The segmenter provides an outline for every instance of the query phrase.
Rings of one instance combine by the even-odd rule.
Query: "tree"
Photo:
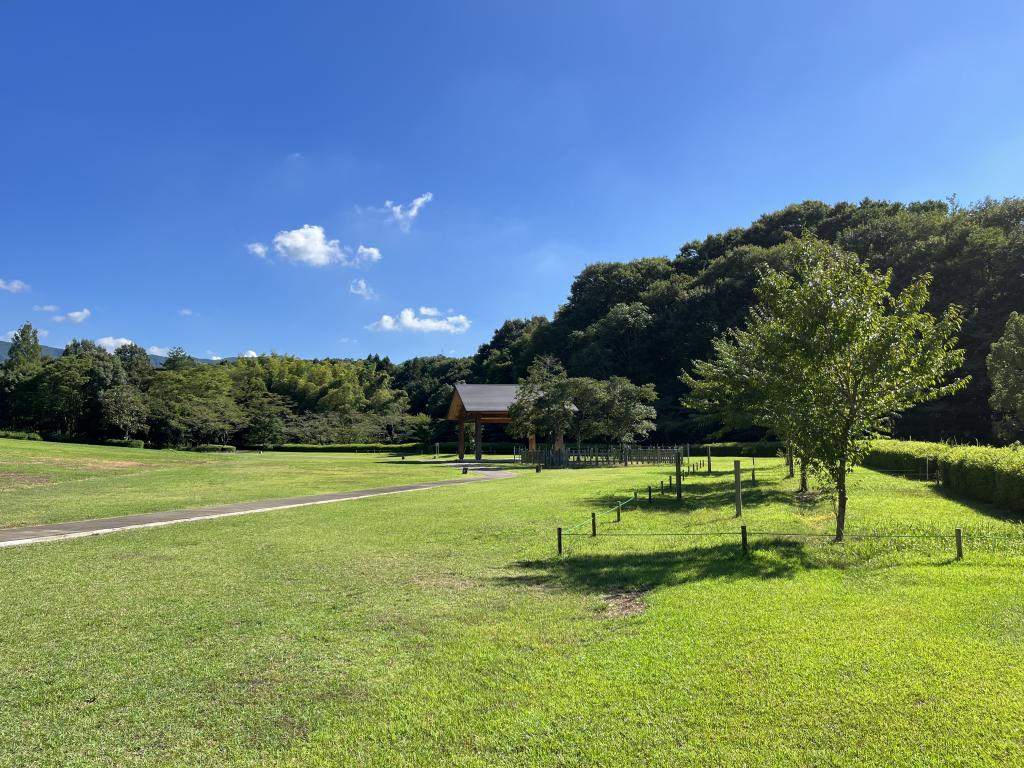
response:
[[[579,448],[584,439],[592,439],[604,434],[604,418],[607,406],[607,383],[587,377],[574,377],[569,380],[571,398],[574,406],[571,429]]]
[[[99,398],[105,422],[109,425],[118,429],[127,441],[133,433],[138,433],[145,428],[148,409],[142,394],[135,386],[126,383],[113,386],[102,392]]]
[[[893,273],[869,270],[854,254],[838,250],[822,241],[808,235],[789,244],[792,270],[765,269],[755,293],[759,303],[750,310],[745,331],[731,334],[718,346],[719,359],[726,353],[732,358],[715,371],[732,370],[738,378],[732,385],[756,423],[771,428],[791,442],[798,455],[806,458],[810,468],[832,485],[837,497],[836,541],[843,541],[848,498],[847,471],[863,457],[871,439],[890,432],[894,417],[914,405],[951,394],[965,387],[966,379],[946,378],[963,363],[964,351],[954,348],[962,314],[957,306],[949,306],[939,319],[924,311],[931,277],[926,274],[895,295],[889,292]],[[698,364],[691,379],[697,384],[709,369]]]
[[[996,416],[995,427],[999,436],[1008,441],[1020,440],[1024,435],[1024,315],[1013,311],[1008,319],[1001,337],[992,344],[987,360],[987,366],[992,385],[990,404]]]
[[[193,358],[180,346],[175,346],[169,350],[168,354],[161,365],[162,369],[168,371],[181,371],[195,368],[199,363]]]
[[[140,346],[134,343],[129,343],[119,347],[113,352],[120,362],[128,382],[140,390],[145,390],[153,376],[154,370],[149,354]]]
[[[602,426],[603,431],[613,442],[626,443],[633,443],[637,437],[645,437],[655,428],[656,410],[651,404],[658,398],[653,384],[636,385],[623,377],[612,376],[605,385],[605,409]]]
[[[539,357],[531,364],[526,378],[520,383],[515,401],[509,408],[510,423],[508,429],[515,436],[524,437],[532,434],[553,436],[555,448],[561,448],[564,436],[571,426],[574,413],[571,383],[563,365],[552,357]]]
[[[33,378],[38,375],[43,366],[42,351],[37,331],[31,324],[26,322],[13,334],[6,359],[0,366],[0,422],[15,425],[26,424],[32,426],[31,397],[30,391]]]

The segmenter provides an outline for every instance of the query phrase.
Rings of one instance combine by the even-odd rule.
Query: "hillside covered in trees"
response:
[[[897,436],[994,441],[991,385],[986,360],[1013,312],[1024,313],[1024,199],[1011,198],[963,207],[954,200],[905,204],[869,200],[831,205],[810,200],[763,216],[750,225],[683,244],[675,256],[590,264],[574,279],[566,302],[552,316],[506,320],[472,358],[418,357],[399,363],[374,355],[361,360],[304,360],[277,355],[200,365],[178,349],[158,368],[141,348],[131,345],[109,353],[90,342],[72,342],[59,358],[47,357],[29,325],[22,329],[0,371],[0,426],[74,439],[142,437],[155,445],[309,443],[452,439],[455,426],[443,421],[454,383],[510,383],[522,380],[537,357],[560,360],[571,377],[620,378],[656,388],[657,427],[650,439],[662,442],[699,441],[716,429],[680,405],[687,391],[679,375],[710,355],[712,339],[742,322],[751,305],[760,269],[767,265],[786,270],[786,240],[807,233],[856,254],[874,268],[893,271],[893,289],[898,291],[924,272],[933,275],[928,311],[939,314],[952,303],[964,308],[960,345],[967,351],[963,372],[972,377],[964,392],[910,410],[895,427]]]
[[[742,321],[751,304],[760,266],[782,266],[782,242],[806,232],[857,254],[875,268],[894,270],[893,288],[898,291],[924,272],[933,275],[929,310],[938,314],[950,304],[959,304],[966,314],[959,342],[967,351],[964,372],[972,377],[967,389],[952,397],[918,407],[902,418],[895,431],[902,436],[991,441],[993,418],[989,405],[991,388],[985,362],[993,342],[999,338],[1012,311],[1024,312],[1024,199],[1012,198],[1000,201],[988,200],[964,208],[953,200],[905,204],[870,200],[832,205],[810,200],[763,216],[750,225],[685,243],[674,257],[592,264],[573,281],[567,300],[550,320],[544,317],[507,320],[471,359],[417,358],[393,367],[396,383],[408,392],[412,406],[438,417],[445,398],[438,387],[460,379],[488,383],[512,382],[522,378],[535,356],[548,355],[562,360],[571,375],[624,376],[639,384],[654,383],[659,395],[657,441],[700,440],[710,429],[679,405],[685,391],[679,372],[709,355],[713,338]]]

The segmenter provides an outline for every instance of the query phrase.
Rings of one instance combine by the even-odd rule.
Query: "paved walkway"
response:
[[[376,488],[283,499],[241,502],[204,508],[155,512],[109,518],[36,525],[0,529],[0,548],[4,547],[66,539],[224,517],[366,498],[370,497],[430,489],[447,486],[514,477],[515,473],[470,465],[470,470],[481,473],[448,480]]]

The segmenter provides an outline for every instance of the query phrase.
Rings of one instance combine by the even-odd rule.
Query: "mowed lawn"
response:
[[[683,508],[664,498],[626,511],[617,525],[605,515],[597,537],[567,537],[567,555],[555,557],[555,526],[581,522],[588,531],[590,512],[668,475],[667,467],[519,473],[514,479],[62,542],[0,550],[0,766],[349,766],[1010,765],[1024,759],[1024,562],[1017,537],[981,547],[980,534],[1016,536],[1018,523],[944,497],[931,486],[859,470],[851,506],[851,529],[947,533],[949,539],[830,545],[823,540],[754,538],[750,558],[741,557],[738,537],[628,537],[610,533],[736,531],[729,474],[688,477]],[[776,465],[748,489],[744,521],[753,530],[814,532],[832,529],[831,505],[794,502],[793,484]],[[965,560],[953,561],[952,528],[967,529]]]
[[[460,470],[442,465],[413,464],[388,454],[300,453],[249,452],[226,454],[132,449],[0,439],[0,527],[111,517],[140,513],[206,506],[222,503],[280,498],[455,478]]]

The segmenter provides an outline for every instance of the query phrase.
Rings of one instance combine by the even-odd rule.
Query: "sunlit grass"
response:
[[[667,497],[646,503],[646,486],[668,476],[669,468],[524,472],[509,480],[0,551],[0,765],[349,766],[1010,765],[1024,749],[1024,666],[1016,663],[1024,636],[1024,558],[1007,551],[968,551],[957,563],[950,545],[926,540],[898,549],[872,543],[754,537],[748,558],[740,553],[737,528],[830,534],[834,521],[830,503],[798,504],[782,469],[758,471],[759,485],[746,488],[743,521],[734,518],[730,475],[687,478],[682,508]],[[851,502],[850,530],[1018,530],[994,511],[943,496],[936,487],[859,470]],[[616,524],[603,519],[597,537],[571,538],[566,556],[555,557],[555,532],[633,494],[645,491]],[[615,531],[728,531],[727,538],[613,537]]]

